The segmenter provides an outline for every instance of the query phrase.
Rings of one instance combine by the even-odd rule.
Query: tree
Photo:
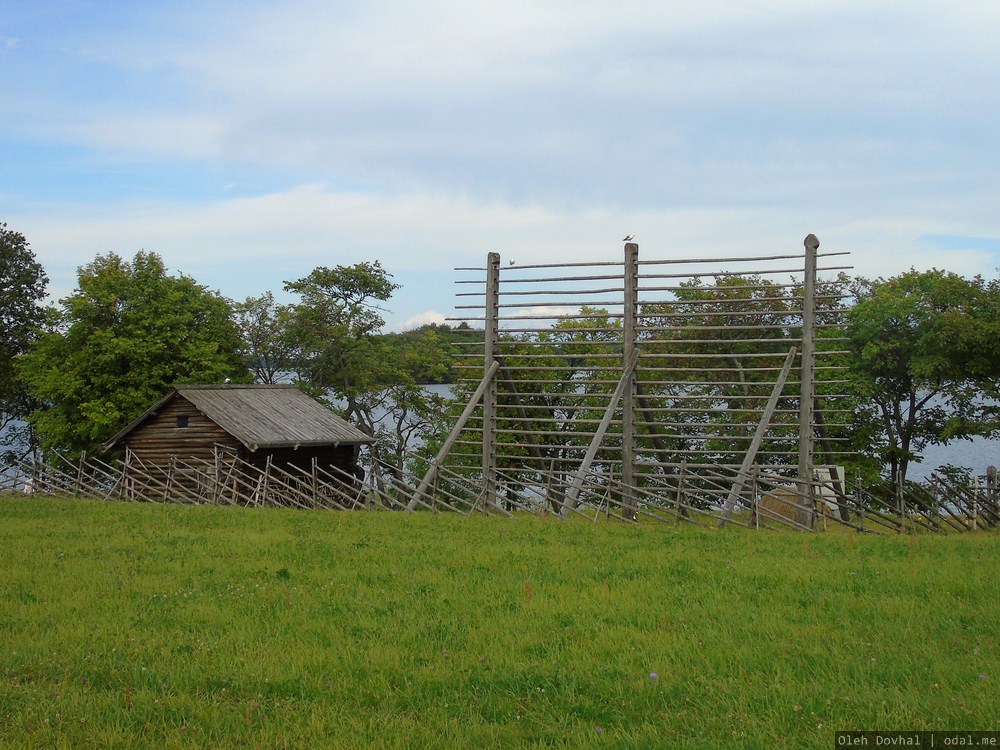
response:
[[[404,478],[408,455],[416,446],[424,444],[435,425],[435,420],[445,409],[445,396],[426,385],[448,382],[452,360],[451,347],[442,336],[441,327],[429,325],[399,334],[385,334],[377,337],[368,353],[378,360],[379,386],[351,400],[346,415],[377,440],[368,450],[380,470],[375,472],[375,480],[381,491],[386,491],[386,480],[392,478],[397,484]]]
[[[56,330],[42,335],[22,360],[20,371],[29,391],[43,406],[32,413],[31,422],[45,447],[73,451],[94,450],[156,400],[174,383],[219,383],[227,377],[242,382],[250,378],[239,357],[239,344],[228,301],[184,275],[169,276],[161,258],[155,253],[139,251],[130,263],[113,253],[101,255],[78,271],[78,289],[61,301]]]
[[[295,345],[292,362],[300,378],[322,394],[330,393],[336,398],[351,402],[380,381],[381,362],[372,350],[375,336],[385,324],[377,303],[387,301],[397,286],[378,261],[332,268],[318,267],[305,278],[283,284],[285,290],[299,295],[300,301],[289,306],[286,334]]]
[[[0,222],[0,449],[5,459],[13,458],[18,448],[22,451],[31,447],[32,439],[23,420],[34,407],[15,371],[15,363],[38,336],[46,320],[46,311],[42,305],[48,281],[41,265],[36,261],[23,234],[8,229],[5,223]]]
[[[854,354],[853,377],[856,391],[870,402],[871,417],[882,427],[876,452],[888,467],[893,486],[900,487],[905,480],[909,464],[928,444],[945,444],[954,439],[997,436],[1000,426],[995,400],[1000,396],[1000,288],[997,281],[987,282],[978,275],[971,280],[937,269],[925,272],[910,271],[887,280],[856,279],[853,287],[856,303],[850,311],[848,332]]]
[[[378,261],[351,266],[319,267],[302,279],[285,283],[284,290],[299,295],[299,301],[278,309],[274,316],[285,330],[274,336],[275,347],[285,346],[291,369],[310,392],[335,404],[343,417],[377,439],[368,449],[376,481],[381,487],[388,478],[401,478],[408,449],[430,429],[432,415],[441,410],[441,397],[420,387],[418,382],[440,382],[447,378],[451,356],[434,327],[403,337],[388,337],[380,333],[384,323],[381,306],[398,287]]]
[[[454,369],[456,346],[465,343],[475,344],[482,334],[474,332],[465,324],[454,329],[446,324],[427,324],[417,328],[399,333],[388,333],[380,336],[389,347],[390,355],[403,362],[418,384],[432,384],[453,383],[455,376]]]
[[[292,359],[295,348],[288,335],[289,307],[276,304],[273,293],[267,292],[259,297],[248,297],[242,302],[233,304],[233,319],[242,344],[241,351],[247,368],[254,373],[256,381],[263,384],[273,384],[279,382],[281,376],[292,368]]]

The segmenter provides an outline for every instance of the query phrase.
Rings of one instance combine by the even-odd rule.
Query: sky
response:
[[[933,268],[994,278],[1000,258],[1000,1],[842,0],[556,1],[396,0],[162,1],[0,0],[0,220],[26,236],[57,300],[75,289],[77,269],[102,253],[158,252],[168,267],[236,300],[273,291],[319,267],[379,261],[400,286],[386,306],[387,331],[455,317],[456,267],[483,266],[490,251],[520,262],[619,261],[624,235],[635,235],[642,259],[697,258],[801,251],[803,237],[814,232],[827,252],[848,251],[856,274],[871,278]]]

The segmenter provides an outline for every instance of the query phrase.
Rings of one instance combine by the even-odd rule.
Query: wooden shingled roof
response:
[[[367,444],[374,442],[370,436],[350,424],[293,385],[255,385],[228,384],[224,385],[177,385],[162,399],[106,443],[104,448],[111,448],[175,397],[183,398],[251,450],[328,445]]]

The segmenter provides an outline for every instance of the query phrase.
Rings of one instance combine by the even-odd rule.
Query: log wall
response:
[[[175,398],[164,406],[157,414],[131,432],[122,442],[123,447],[127,447],[139,461],[149,465],[166,466],[174,457],[193,458],[208,461],[213,459],[218,447],[238,455],[241,446],[235,438],[203,414],[192,404],[184,399]]]

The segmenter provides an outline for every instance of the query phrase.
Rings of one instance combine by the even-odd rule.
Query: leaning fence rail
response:
[[[261,507],[267,506],[316,510],[405,510],[506,516],[530,514],[594,522],[611,519],[633,523],[664,523],[714,526],[728,509],[729,523],[746,528],[768,530],[819,531],[841,527],[867,533],[961,533],[1000,527],[1000,499],[994,486],[935,475],[928,484],[908,486],[902,513],[892,500],[879,499],[859,486],[837,485],[814,477],[802,491],[795,470],[760,470],[743,477],[739,467],[716,466],[711,470],[639,473],[634,485],[624,486],[620,477],[595,466],[581,474],[551,469],[527,484],[519,472],[498,472],[493,494],[484,493],[484,484],[474,475],[442,465],[429,485],[419,492],[417,478],[388,464],[374,463],[363,483],[350,474],[331,467],[257,466],[230,456],[223,461],[176,458],[165,467],[147,465],[133,457],[115,463],[84,455],[73,460],[54,452],[44,461],[22,461],[0,473],[0,492],[19,495],[42,494],[61,498],[88,497],[109,501]],[[799,514],[803,505],[812,508],[812,521],[803,525]],[[561,503],[572,488],[575,503]]]

